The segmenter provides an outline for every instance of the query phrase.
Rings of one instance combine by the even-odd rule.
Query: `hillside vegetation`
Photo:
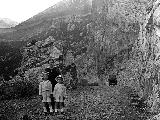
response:
[[[90,13],[91,9],[91,1],[89,0],[63,0],[56,4],[57,5],[52,6],[44,11],[21,23],[16,26],[15,27],[15,31],[11,32],[3,33],[0,34],[0,39],[13,40],[26,40],[26,39],[38,34],[49,29],[52,24],[52,19],[56,18],[63,17],[70,15],[74,15],[74,14],[78,15],[82,15]]]
[[[12,41],[8,42],[4,41],[1,41],[0,44],[0,75],[2,79],[4,76],[4,80],[7,81],[11,79],[10,77],[14,77],[16,75],[15,70],[17,68],[21,66],[22,56],[22,54],[21,49],[24,44],[24,42],[22,41]],[[0,79],[1,82],[3,80],[1,79]]]

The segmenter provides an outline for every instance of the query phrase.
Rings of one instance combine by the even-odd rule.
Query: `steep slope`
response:
[[[23,73],[27,73],[26,76],[30,77],[30,74],[33,69],[36,71],[41,67],[44,66],[43,68],[45,68],[45,64],[47,64],[49,60],[50,59],[54,59],[53,54],[54,54],[54,50],[57,49],[64,55],[66,63],[65,64],[67,65],[74,61],[70,60],[70,56],[68,59],[68,55],[71,51],[72,57],[74,59],[75,59],[80,55],[84,54],[86,52],[90,39],[89,41],[90,37],[88,33],[90,31],[88,30],[87,29],[87,24],[91,23],[90,15],[85,16],[66,17],[59,19],[59,18],[54,20],[53,25],[54,27],[47,31],[32,37],[28,40],[28,44],[26,46],[24,50],[22,63],[21,70]],[[35,78],[36,79],[39,77]]]
[[[64,16],[76,14],[76,15],[81,14],[86,14],[90,12],[91,8],[91,1],[89,0],[73,0],[75,1],[69,0],[62,0],[57,4],[36,15],[24,22],[23,22],[15,27],[16,31],[15,31],[11,33],[6,33],[0,34],[0,38],[2,39],[11,40],[19,40],[21,39],[26,40],[26,38],[28,38],[32,36],[42,32],[48,30],[48,29],[52,24],[52,19],[55,18],[62,17]]]
[[[75,54],[81,54],[81,46],[87,42],[83,41],[86,33],[86,26],[89,21],[87,20],[89,19],[88,17],[85,21],[85,17],[82,19],[79,17],[76,18],[81,19],[79,24],[78,20],[74,20],[74,18],[72,18],[72,16],[65,17],[66,14],[64,13],[64,17],[60,19],[54,19],[52,18],[57,16],[53,16],[48,16],[49,11],[50,13],[51,14],[54,10],[52,11],[53,8],[50,8],[45,11],[45,17],[49,17],[47,18],[42,19],[43,15],[41,14],[35,17],[33,20],[31,19],[19,25],[14,28],[14,31],[10,31],[10,34],[9,31],[10,29],[7,31],[8,33],[4,33],[0,35],[0,39],[1,41],[9,40],[13,43],[17,41],[17,43],[20,43],[24,41],[18,41],[21,39],[25,40],[29,42],[34,43],[34,41],[39,41],[47,39],[50,36],[54,36],[54,39],[57,41],[61,40],[64,42],[66,42],[69,47],[70,48],[71,47],[72,51],[80,51]],[[71,30],[68,30],[70,26],[70,24],[73,24],[73,26],[76,26],[75,31]],[[63,21],[63,24],[59,27],[54,28],[55,25],[56,27],[59,23],[58,22],[61,20]],[[1,54],[2,58],[5,58],[6,56],[6,52],[5,52]],[[77,46],[70,47],[72,46],[71,44],[74,43],[74,40],[76,40],[75,44],[76,43]],[[1,65],[3,69],[8,66],[6,65],[8,64],[6,64]],[[62,8],[62,13],[65,12],[67,8]],[[56,6],[64,6],[62,5],[63,1],[62,3],[60,3]],[[22,59],[19,59],[20,57],[18,57],[18,60],[20,63]],[[12,46],[8,45],[7,47],[8,49]],[[86,48],[84,46],[83,50],[84,52]],[[0,44],[3,46],[4,43],[2,42]],[[6,75],[8,75],[8,72],[5,72]],[[17,54],[15,51],[15,56],[17,56]],[[9,60],[5,61],[3,61],[3,63],[6,62],[5,63]],[[58,10],[60,8],[55,8],[56,11],[56,9]],[[8,53],[8,59],[10,55]],[[66,19],[67,23],[64,22]],[[69,37],[74,37],[70,39]],[[58,23],[58,24],[57,25],[54,23]],[[66,1],[64,2],[66,3],[68,2]],[[9,61],[13,59],[11,57],[11,59]],[[16,47],[17,49],[19,48],[17,47]],[[75,3],[78,4],[80,3]],[[17,66],[16,64],[16,66],[15,69]],[[67,27],[68,25],[68,29]],[[81,36],[80,34],[81,32]]]
[[[76,15],[81,14],[88,14],[86,13],[90,12],[91,7],[91,3],[90,0],[63,0],[61,1],[55,5],[50,7],[51,8],[49,8],[34,16],[26,21],[22,23],[15,27],[18,29],[21,29],[25,27],[33,26],[35,23],[39,23],[39,21],[41,21],[55,18],[67,16],[67,15],[71,15],[76,14]]]

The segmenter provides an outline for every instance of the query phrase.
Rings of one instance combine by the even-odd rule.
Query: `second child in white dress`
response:
[[[55,86],[54,88],[53,95],[55,99],[55,113],[59,112],[58,111],[62,113],[64,112],[64,106],[65,108],[64,101],[64,100],[66,96],[66,88],[63,83],[63,78],[61,76],[57,76],[59,77],[56,77],[56,81],[58,82]]]

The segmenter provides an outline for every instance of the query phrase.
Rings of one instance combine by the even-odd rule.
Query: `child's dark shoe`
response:
[[[28,115],[24,115],[22,118],[22,120],[31,120],[31,119]]]
[[[64,115],[65,115],[65,112],[62,112],[59,114]]]
[[[44,116],[48,116],[48,113],[46,112],[44,112]]]
[[[53,113],[56,115],[60,114],[58,112],[58,111]]]
[[[53,114],[54,116],[54,112],[53,112],[48,113],[52,116]]]

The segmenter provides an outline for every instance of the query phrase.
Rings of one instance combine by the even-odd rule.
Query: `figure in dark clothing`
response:
[[[117,79],[116,75],[109,75],[109,80],[108,78],[109,84],[109,86],[113,85],[117,85]]]
[[[54,68],[46,68],[45,72],[46,70],[49,74],[48,75],[48,80],[51,81],[53,87],[54,89],[54,87],[57,83],[55,79],[55,78],[61,74],[58,68],[56,67],[52,67]]]
[[[57,68],[62,76],[65,75],[65,65],[63,63],[59,63],[59,66],[58,64]]]
[[[72,83],[73,84],[72,87],[74,89],[78,88],[77,87],[78,80],[77,75],[77,71],[76,66],[73,62],[71,65],[70,73],[73,80]]]
[[[71,70],[70,71],[72,75],[77,75],[76,69],[76,65],[73,63],[71,65]]]
[[[55,79],[55,78],[61,74],[58,68],[56,67],[50,66],[50,68],[46,68],[45,71],[48,72],[48,80],[51,82],[52,86],[52,92],[54,89],[54,87],[57,83]],[[55,108],[55,100],[52,96],[51,100],[51,104],[53,109]],[[49,110],[49,108],[47,105],[47,110]]]
[[[72,64],[67,66],[65,69],[65,74],[66,72],[70,72],[70,73],[72,80],[70,81],[70,85],[72,89],[76,89],[78,81],[77,74],[76,66],[73,62]]]

